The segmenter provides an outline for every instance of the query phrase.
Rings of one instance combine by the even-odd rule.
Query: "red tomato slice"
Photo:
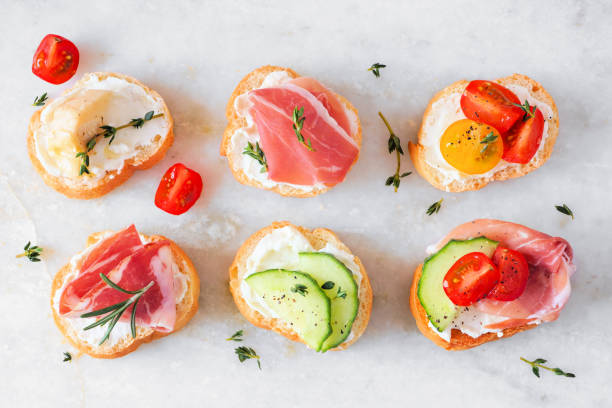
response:
[[[468,306],[485,297],[498,282],[500,275],[498,270],[492,262],[484,253],[478,252],[473,252],[465,255],[457,260],[449,270],[445,276],[443,282],[443,287],[446,294],[455,305],[462,306]]]
[[[524,292],[529,275],[529,269],[528,264],[525,258],[520,252],[500,246],[498,246],[493,255],[493,263],[497,266],[500,273],[500,278],[499,282],[486,297],[493,299],[503,301],[511,301],[517,299]]]
[[[48,34],[43,38],[34,55],[33,59],[32,72],[42,79],[53,84],[60,84],[66,82],[74,75],[77,70],[79,62],[79,52],[76,46],[72,42],[65,38],[54,34]]]
[[[168,169],[162,178],[155,196],[155,205],[159,208],[171,214],[178,215],[182,214],[189,210],[195,203],[201,195],[203,184],[201,176],[196,172],[186,167],[182,163],[177,163]]]
[[[510,90],[494,82],[481,80],[474,80],[469,83],[461,97],[460,104],[463,112],[467,118],[490,125],[496,129],[502,134],[508,131],[512,126],[516,122],[523,116],[523,109],[513,104],[520,104],[518,97]]]
[[[544,121],[543,115],[539,109],[535,108],[535,113],[533,118],[526,114],[526,120],[520,120],[502,137],[504,144],[504,152],[502,158],[508,162],[525,164],[529,162],[538,150],[543,135]]]

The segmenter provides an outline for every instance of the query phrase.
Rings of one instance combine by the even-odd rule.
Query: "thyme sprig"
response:
[[[260,147],[259,143],[256,141],[255,147],[250,141],[244,149],[242,153],[256,160],[263,167],[260,169],[260,173],[264,173],[268,171],[268,167],[266,158],[264,153]]]
[[[493,133],[495,132],[491,131],[480,141],[480,144],[484,144],[484,146],[479,153],[484,154],[489,146],[489,144],[497,140],[498,136]]]
[[[538,358],[532,361],[530,361],[520,356],[520,360],[528,364],[532,367],[532,372],[536,377],[540,378],[540,373],[539,369],[541,368],[552,372],[557,375],[564,376],[570,378],[574,378],[575,374],[568,372],[566,372],[559,368],[553,368],[542,365],[548,362],[542,358]]]
[[[397,164],[395,174],[391,176],[386,179],[385,186],[393,185],[396,193],[398,189],[400,184],[401,179],[413,173],[411,172],[405,172],[400,174],[400,169],[401,155],[404,154],[399,137],[396,136],[391,127],[389,123],[385,117],[382,112],[378,112],[381,119],[382,119],[390,134],[388,141],[388,150],[391,155],[394,151],[396,152]]]
[[[339,298],[345,299],[347,295],[347,292],[345,291],[339,286],[337,292],[337,293],[334,299]]]
[[[307,142],[301,133],[305,119],[304,114],[304,108],[302,107],[299,108],[296,106],[293,111],[292,117],[293,123],[292,127],[297,137],[298,141],[304,145],[311,152],[316,151],[312,147],[310,138]]]
[[[520,104],[512,103],[512,105],[519,107],[524,111],[524,115],[523,116],[522,121],[526,121],[530,118],[534,118],[537,107],[529,104],[528,100],[525,100],[523,105]]]
[[[103,344],[108,338],[111,332],[125,311],[133,304],[131,316],[131,333],[133,338],[136,338],[136,308],[139,300],[145,292],[153,286],[155,282],[152,281],[140,290],[133,291],[129,291],[120,287],[109,279],[104,274],[100,273],[100,278],[110,287],[123,293],[133,295],[128,299],[122,302],[94,311],[83,314],[79,317],[86,318],[98,316],[105,314],[107,315],[82,329],[89,330],[95,327],[109,324],[105,334],[98,344],[99,345]]]
[[[291,292],[300,294],[300,295],[304,296],[308,293],[308,289],[306,285],[302,284],[295,284],[294,286],[290,288]]]
[[[64,357],[62,361],[65,362],[70,362],[72,360],[72,356],[71,353],[67,352],[64,352],[63,355]]]
[[[256,359],[259,369],[261,370],[260,356],[258,356],[254,349],[249,347],[242,346],[235,349],[235,353],[238,357],[238,358],[241,363],[249,359]]]
[[[438,213],[441,207],[443,200],[444,199],[440,199],[440,200],[430,205],[426,211],[427,215],[430,216],[435,213]]]
[[[40,96],[35,97],[34,101],[32,104],[32,106],[44,106],[48,98],[47,96],[47,92],[45,92]]]
[[[109,140],[108,144],[110,145],[114,140],[118,131],[130,127],[141,128],[147,121],[164,116],[164,113],[154,114],[154,111],[149,111],[141,118],[136,118],[132,119],[126,124],[116,127],[108,125],[103,125],[98,128],[103,130],[95,134],[90,138],[86,144],[86,151],[79,152],[74,156],[81,159],[81,164],[79,172],[79,176],[86,174],[90,174],[89,168],[89,153],[96,145],[97,139],[101,136]]]
[[[569,216],[573,219],[572,220],[574,219],[574,215],[572,211],[566,204],[561,204],[563,205],[555,205],[555,208],[561,213]]]
[[[24,252],[21,253],[17,255],[16,254],[16,258],[25,257],[27,257],[29,261],[34,262],[40,262],[40,258],[39,258],[43,250],[43,248],[36,246],[31,246],[31,242],[29,240],[26,245],[24,247]]]
[[[374,75],[374,76],[378,78],[380,77],[380,73],[379,69],[387,67],[386,66],[385,64],[377,63],[373,63],[369,69],[368,67],[368,71],[371,71]]]
[[[233,335],[226,339],[226,341],[233,341],[240,342],[244,340],[242,338],[243,334],[243,330],[237,330]]]

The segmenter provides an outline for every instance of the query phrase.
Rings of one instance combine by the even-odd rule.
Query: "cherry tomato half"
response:
[[[473,252],[465,255],[457,260],[449,270],[445,276],[443,282],[443,287],[446,294],[455,305],[462,306],[468,306],[485,297],[495,287],[498,282],[500,275],[498,270],[489,258],[483,252]]]
[[[460,103],[462,110],[466,117],[478,122],[483,122],[493,127],[503,134],[509,130],[523,115],[523,109],[513,104],[520,104],[518,97],[510,90],[494,82],[481,80],[474,80],[469,83],[461,97]]]
[[[500,278],[499,282],[486,297],[493,299],[503,301],[511,301],[516,299],[524,292],[529,275],[529,269],[528,264],[525,258],[520,252],[500,246],[498,246],[495,251],[492,258],[493,262],[497,267],[500,273]]]
[[[53,34],[48,34],[43,39],[37,49],[33,57],[32,72],[42,79],[53,84],[60,84],[66,82],[74,75],[77,70],[79,62],[79,52],[76,46],[69,40],[61,36]]]
[[[535,108],[535,112],[533,117],[527,116],[526,120],[518,120],[515,124],[503,137],[504,145],[504,152],[502,158],[509,162],[525,164],[529,162],[538,150],[543,135],[544,121],[543,115],[539,109]]]
[[[195,203],[201,195],[203,184],[200,174],[188,168],[181,163],[177,163],[168,169],[162,178],[157,190],[155,197],[155,205],[159,208],[171,214],[178,215],[182,214],[189,210]]]

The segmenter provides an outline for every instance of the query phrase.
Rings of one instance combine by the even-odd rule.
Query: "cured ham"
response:
[[[249,92],[248,98],[250,102],[249,113],[253,118],[260,138],[260,145],[265,154],[268,165],[268,176],[272,181],[301,185],[314,185],[320,183],[330,187],[342,181],[358,156],[359,148],[352,136],[351,125],[345,109],[335,95],[315,80],[308,78],[298,78],[278,86],[256,89]],[[293,128],[293,110],[303,108],[304,123],[301,133],[306,141],[311,143],[313,150],[311,151],[299,141]]]
[[[520,252],[524,255],[529,265],[530,273],[525,290],[520,297],[512,301],[498,301],[485,298],[474,304],[475,309],[486,314],[507,317],[508,319],[486,327],[490,329],[502,329],[538,321],[552,321],[556,319],[569,298],[571,291],[570,278],[575,271],[572,249],[568,242],[561,238],[548,235],[514,223],[495,220],[481,219],[464,224],[451,231],[443,240],[436,244],[434,250],[438,250],[451,239],[466,239],[482,236],[500,242],[501,245]]]
[[[132,226],[107,238],[90,251],[82,265],[88,267],[79,271],[76,279],[67,285],[63,292],[76,282],[66,299],[71,301],[60,305],[60,314],[75,317],[128,300],[132,295],[121,292],[109,286],[99,278],[99,273],[103,273],[113,282],[128,291],[140,290],[151,282],[155,282],[139,299],[136,309],[136,325],[149,327],[162,332],[172,331],[176,318],[176,308],[174,288],[174,276],[176,267],[173,258],[170,242],[165,240],[144,244],[140,240],[136,229]],[[133,305],[121,316],[121,321],[130,320]],[[133,237],[134,231],[140,244],[132,246],[126,245],[135,243]],[[66,293],[62,293],[62,300]]]

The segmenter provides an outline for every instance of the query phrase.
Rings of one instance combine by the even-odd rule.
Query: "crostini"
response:
[[[495,81],[476,80],[469,82],[464,80],[456,82],[436,94],[430,102],[423,117],[417,143],[409,143],[409,153],[416,169],[430,184],[441,190],[455,192],[480,189],[490,182],[523,176],[541,166],[551,155],[559,130],[558,112],[553,98],[539,83],[524,75],[515,74]]]
[[[454,229],[438,243],[428,248],[429,255],[415,271],[410,294],[410,308],[420,331],[437,345],[449,350],[461,350],[475,347],[487,342],[510,336],[535,327],[542,323],[556,320],[569,298],[571,291],[570,278],[575,271],[572,248],[564,239],[547,235],[518,224],[496,220],[480,219],[462,225]]]
[[[309,197],[323,193],[344,180],[348,172],[358,158],[362,139],[361,128],[357,110],[343,97],[335,93],[314,79],[300,76],[291,69],[274,66],[264,66],[253,71],[241,80],[231,96],[226,109],[228,124],[224,133],[220,150],[221,156],[226,156],[233,175],[240,183],[274,191],[284,196]]]
[[[291,340],[300,342],[317,351],[342,350],[355,342],[364,333],[370,317],[372,302],[372,290],[364,267],[358,257],[354,256],[332,231],[321,228],[310,230],[284,222],[276,222],[252,235],[239,249],[229,270],[230,279],[229,286],[237,307],[247,320],[256,326],[272,330]]]
[[[88,199],[102,196],[126,181],[134,171],[149,168],[161,160],[173,142],[173,120],[165,103],[159,94],[133,78],[122,74],[98,72],[85,74],[74,86],[33,114],[29,124],[27,141],[29,156],[34,166],[46,184],[70,198]]]
[[[187,324],[197,311],[200,287],[198,275],[191,261],[181,248],[172,241],[160,235],[147,236],[139,234],[133,225],[117,232],[108,231],[92,234],[87,241],[87,248],[73,257],[56,275],[52,283],[51,306],[55,323],[67,340],[80,351],[96,358],[117,358],[132,352],[142,344],[175,333]]]

